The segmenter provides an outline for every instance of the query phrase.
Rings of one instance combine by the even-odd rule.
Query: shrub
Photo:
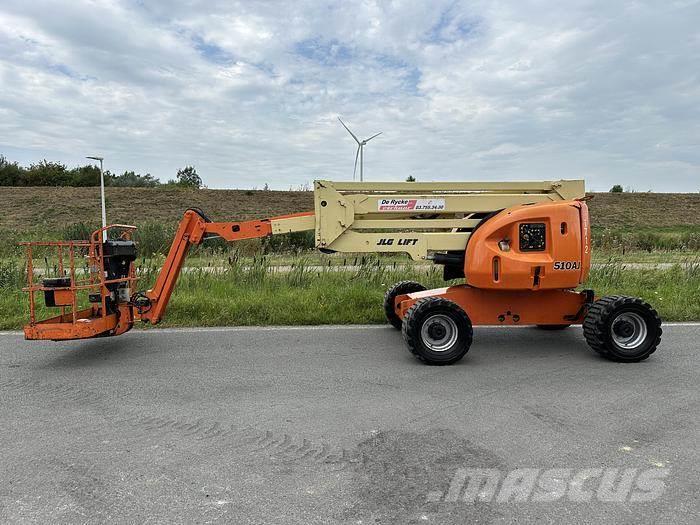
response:
[[[134,234],[134,239],[137,243],[138,251],[140,255],[149,256],[156,254],[166,254],[172,242],[175,232],[174,226],[154,221],[146,221],[139,225]]]
[[[60,239],[68,241],[73,240],[89,240],[92,233],[100,227],[95,224],[90,224],[82,222],[76,222],[78,223],[67,224],[59,233]]]
[[[11,288],[17,290],[27,285],[27,275],[24,266],[13,261],[0,261],[0,288]]]
[[[296,253],[315,248],[315,233],[312,231],[303,231],[301,232],[295,232],[283,235],[278,235],[262,239],[262,247],[263,253],[286,252],[294,252]]]

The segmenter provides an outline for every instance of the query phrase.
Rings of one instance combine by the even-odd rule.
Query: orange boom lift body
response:
[[[388,321],[402,331],[409,350],[427,364],[450,364],[462,358],[472,344],[472,325],[534,325],[547,329],[561,329],[583,323],[586,340],[601,355],[619,361],[639,361],[654,352],[661,338],[661,322],[653,308],[636,298],[613,296],[596,300],[591,290],[577,290],[586,281],[591,265],[590,224],[582,183],[573,190],[562,181],[529,187],[521,183],[500,183],[480,190],[476,183],[448,184],[413,183],[393,185],[389,183],[359,184],[318,181],[315,186],[315,211],[251,221],[212,222],[202,211],[192,208],[185,212],[154,286],[145,292],[134,292],[136,247],[130,236],[134,226],[115,225],[96,231],[88,242],[23,243],[27,248],[30,321],[24,328],[25,338],[60,340],[119,335],[129,330],[136,320],[157,324],[163,317],[190,247],[216,236],[231,242],[305,230],[315,230],[317,247],[323,251],[382,252],[405,252],[417,260],[426,259],[445,266],[445,279],[464,278],[463,284],[428,290],[418,283],[403,281],[388,290],[384,306]],[[57,249],[60,277],[34,282],[33,252],[39,245]],[[60,315],[38,322],[35,316],[35,292],[44,292],[46,305],[59,307]],[[88,292],[89,306],[80,309],[77,298],[81,291]],[[79,250],[88,264],[80,274],[76,263]],[[109,232],[120,232],[116,239],[110,239]],[[494,210],[501,203],[516,204]]]

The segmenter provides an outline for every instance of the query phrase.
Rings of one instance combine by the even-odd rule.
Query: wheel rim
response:
[[[456,323],[451,317],[441,314],[434,314],[426,319],[421,328],[421,338],[426,347],[435,352],[443,352],[449,350],[454,344],[458,337],[458,329]]]
[[[621,348],[628,350],[635,349],[644,343],[646,339],[648,331],[646,322],[639,314],[632,312],[624,312],[614,318],[610,328],[612,338],[615,344]]]

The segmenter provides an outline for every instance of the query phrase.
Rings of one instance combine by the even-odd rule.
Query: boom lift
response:
[[[472,325],[534,325],[551,331],[582,323],[587,342],[599,354],[613,360],[630,362],[643,360],[656,350],[662,333],[660,317],[652,307],[638,298],[619,296],[595,298],[592,290],[577,290],[587,278],[591,260],[590,227],[583,180],[543,182],[470,183],[348,183],[317,181],[314,186],[315,211],[249,221],[213,222],[198,208],[186,210],[154,286],[145,292],[132,292],[136,279],[134,267],[136,247],[130,236],[134,226],[113,225],[95,232],[90,240],[48,243],[23,243],[27,250],[30,309],[30,322],[23,328],[27,339],[69,340],[122,334],[131,328],[135,320],[156,324],[162,320],[189,248],[215,236],[232,241],[314,230],[316,247],[323,252],[406,253],[414,260],[429,260],[444,266],[445,280],[464,279],[462,284],[427,291],[420,283],[405,281],[396,284],[386,292],[384,307],[388,322],[402,331],[407,347],[417,358],[429,364],[451,364],[462,358],[472,344]],[[38,245],[57,248],[61,277],[34,282],[32,254]],[[44,292],[46,305],[62,309],[60,315],[39,322],[35,317],[35,292]],[[88,262],[86,272],[76,272],[76,260],[81,249]],[[80,308],[78,294],[88,292],[89,307]],[[110,238],[109,232],[121,232],[117,239]],[[68,271],[63,267],[66,254],[69,260]]]

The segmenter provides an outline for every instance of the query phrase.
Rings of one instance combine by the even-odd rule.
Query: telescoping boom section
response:
[[[30,302],[30,321],[24,328],[27,339],[76,339],[123,334],[138,320],[155,324],[163,318],[190,246],[215,238],[235,241],[303,231],[314,231],[316,247],[323,252],[404,253],[416,261],[429,260],[444,266],[445,281],[462,280],[459,284],[427,291],[420,283],[403,281],[388,289],[383,306],[389,323],[402,330],[409,351],[428,364],[449,364],[461,358],[471,346],[472,324],[530,324],[553,330],[582,323],[587,342],[602,356],[623,361],[639,361],[652,353],[660,341],[661,323],[654,309],[639,299],[622,296],[596,298],[591,290],[577,290],[587,278],[591,261],[590,227],[583,180],[563,180],[539,182],[398,183],[386,182],[372,183],[314,182],[314,211],[248,221],[213,222],[198,208],[186,210],[153,288],[136,293],[136,247],[131,238],[132,226],[111,226],[94,233],[90,240],[59,243],[26,243]],[[46,276],[37,284],[33,260],[41,247],[58,250],[57,276]],[[60,315],[37,321],[35,293],[43,292],[46,306],[60,308]]]

